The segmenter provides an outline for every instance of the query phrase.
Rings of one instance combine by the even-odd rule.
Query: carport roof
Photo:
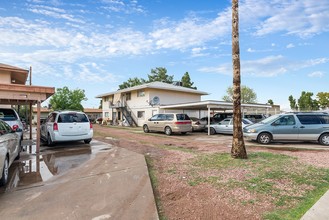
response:
[[[13,84],[0,84],[0,104],[6,104],[15,105],[19,104],[21,105],[25,105],[31,103],[36,105],[37,101],[43,102],[44,101],[52,95],[54,94],[55,90],[56,89],[52,87],[34,86],[25,85]]]
[[[160,106],[161,109],[172,109],[191,110],[208,110],[208,108],[212,109],[213,110],[232,110],[233,108],[233,103],[231,102],[220,101],[212,100],[205,100],[207,101],[194,102],[177,104]],[[242,108],[246,107],[246,108],[250,107],[263,108],[271,108],[271,105],[263,104],[241,104]]]

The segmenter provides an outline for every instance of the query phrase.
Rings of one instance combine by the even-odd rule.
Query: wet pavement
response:
[[[10,175],[8,184],[0,189],[0,219],[7,219],[130,219],[158,219],[153,193],[144,156],[130,151],[93,140],[90,145],[78,142],[66,143],[52,147],[42,146],[39,154],[34,154],[34,146],[21,154],[20,160],[13,163],[9,170]]]

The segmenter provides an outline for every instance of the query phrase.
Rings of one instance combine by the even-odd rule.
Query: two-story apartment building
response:
[[[201,101],[201,96],[208,95],[208,93],[197,90],[160,82],[152,82],[141,85],[99,95],[95,98],[101,98],[102,102],[103,118],[113,123],[125,122],[131,125],[141,126],[145,120],[149,118],[156,113],[160,113],[165,110],[160,108],[161,106],[192,102],[197,102]]]

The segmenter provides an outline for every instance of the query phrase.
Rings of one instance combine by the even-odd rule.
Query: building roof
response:
[[[138,90],[150,88],[153,89],[166,90],[179,92],[192,93],[202,95],[209,95],[209,93],[201,91],[198,91],[198,90],[175,85],[161,82],[150,82],[152,83],[148,83],[120,90],[103,94],[96,96],[96,98],[101,98],[105,96],[113,95],[119,93],[124,93]]]
[[[212,100],[204,100],[206,101],[194,102],[185,103],[177,104],[160,106],[160,108],[165,109],[171,109],[190,110],[205,110],[209,109],[216,110],[229,110],[233,109],[233,103],[231,102],[220,101]],[[253,104],[241,103],[241,108],[247,107],[248,108],[252,107],[261,108],[272,108],[272,106],[267,104]]]
[[[13,85],[14,84],[21,84],[25,85],[26,81],[28,76],[29,70],[24,69],[20,68],[5,64],[0,63],[0,71],[7,71],[11,73],[11,77]]]

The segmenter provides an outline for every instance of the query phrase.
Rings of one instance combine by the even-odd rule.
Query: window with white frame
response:
[[[105,112],[105,117],[109,117],[109,112]]]

